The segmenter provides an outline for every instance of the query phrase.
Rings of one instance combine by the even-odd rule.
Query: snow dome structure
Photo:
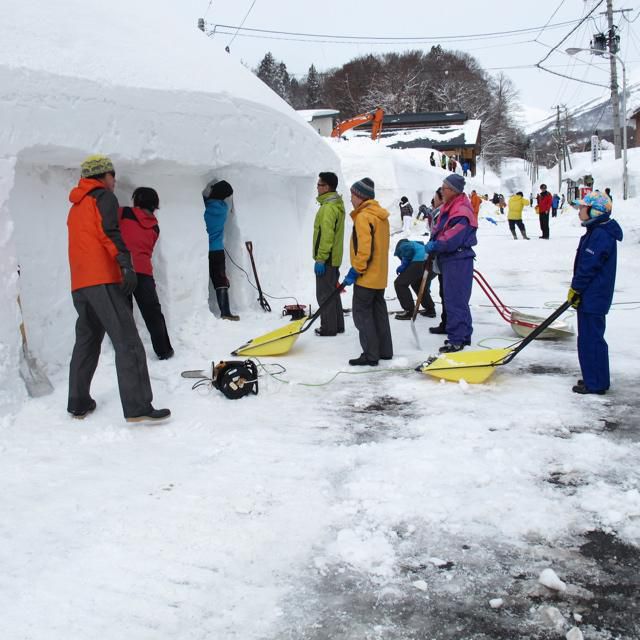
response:
[[[157,283],[171,329],[208,302],[207,241],[202,214],[201,189],[212,176],[226,179],[234,185],[234,211],[227,224],[226,242],[230,255],[246,266],[244,240],[254,240],[266,271],[260,276],[276,289],[286,273],[297,273],[309,242],[290,242],[291,237],[308,235],[314,204],[316,175],[321,170],[339,171],[339,160],[332,150],[290,107],[243,66],[196,29],[195,18],[181,3],[114,0],[105,4],[65,0],[53,3],[10,0],[0,31],[0,356],[0,403],[23,392],[17,375],[20,349],[19,313],[16,301],[20,293],[30,348],[47,367],[65,366],[72,346],[75,315],[70,296],[66,230],[69,192],[79,177],[79,164],[86,155],[103,152],[114,160],[118,182],[116,192],[121,204],[129,204],[133,189],[144,184],[159,191],[161,238],[154,257]],[[255,299],[240,272],[230,270],[234,306],[241,308]]]

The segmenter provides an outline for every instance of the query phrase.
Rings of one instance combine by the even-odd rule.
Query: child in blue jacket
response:
[[[586,230],[579,243],[574,264],[573,277],[567,298],[577,309],[578,329],[577,348],[582,377],[572,389],[576,394],[605,394],[610,385],[608,346],[604,338],[606,324],[605,317],[611,306],[615,284],[616,270],[617,244],[623,237],[622,229],[616,221],[611,219],[612,203],[606,195],[597,190],[588,194],[581,200],[574,200],[572,204],[579,207],[579,217]]]

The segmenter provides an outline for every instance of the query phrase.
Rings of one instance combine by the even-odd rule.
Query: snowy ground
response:
[[[66,416],[66,371],[54,373],[55,394],[27,402],[18,413],[0,417],[2,512],[0,523],[0,637],[15,640],[129,639],[466,639],[561,638],[575,624],[591,639],[639,638],[640,494],[638,411],[638,289],[635,270],[640,255],[637,201],[617,202],[615,212],[627,236],[620,248],[618,286],[608,328],[613,384],[605,397],[579,397],[570,390],[579,373],[574,342],[535,342],[482,386],[439,382],[412,370],[442,342],[426,330],[434,321],[418,318],[423,351],[416,350],[408,325],[391,319],[396,358],[377,369],[332,377],[360,352],[351,319],[344,335],[330,339],[303,334],[289,355],[271,359],[286,366],[285,383],[263,375],[259,395],[233,402],[214,391],[193,391],[179,373],[225,357],[247,339],[282,324],[276,300],[271,315],[255,309],[233,324],[213,319],[203,305],[181,327],[170,327],[177,356],[170,361],[149,360],[157,406],[170,406],[174,417],[167,426],[131,427],[122,422],[111,349],[105,347],[93,388],[99,409],[83,422]],[[564,299],[580,229],[575,212],[569,210],[551,222],[551,241],[537,240],[535,213],[524,212],[532,241],[513,241],[502,218],[497,225],[481,220],[477,265],[507,303],[544,317]],[[473,290],[474,343],[502,347],[515,337],[477,288]],[[538,575],[549,567],[568,585],[560,593],[538,583]],[[304,301],[311,300],[312,265]],[[494,609],[488,601],[499,598],[503,605]]]

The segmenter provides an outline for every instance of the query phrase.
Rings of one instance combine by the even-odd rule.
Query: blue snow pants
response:
[[[473,330],[471,313],[469,306],[473,280],[473,257],[447,261],[440,264],[443,282],[444,305],[447,314],[446,327],[449,342],[458,345],[470,342]]]
[[[605,315],[580,312],[580,306],[577,311],[578,329],[577,347],[580,366],[585,387],[590,391],[605,391],[609,389],[610,382],[608,346],[604,338],[606,323]]]

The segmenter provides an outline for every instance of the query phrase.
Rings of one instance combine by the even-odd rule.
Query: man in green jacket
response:
[[[314,221],[313,246],[314,271],[316,276],[316,293],[318,305],[322,304],[330,295],[334,293],[339,281],[339,268],[342,262],[345,213],[342,197],[336,193],[338,182],[336,174],[329,172],[323,172],[318,175],[317,190],[317,200],[320,206]],[[317,336],[333,336],[344,331],[344,318],[342,304],[338,293],[321,311],[321,326],[315,330]]]

